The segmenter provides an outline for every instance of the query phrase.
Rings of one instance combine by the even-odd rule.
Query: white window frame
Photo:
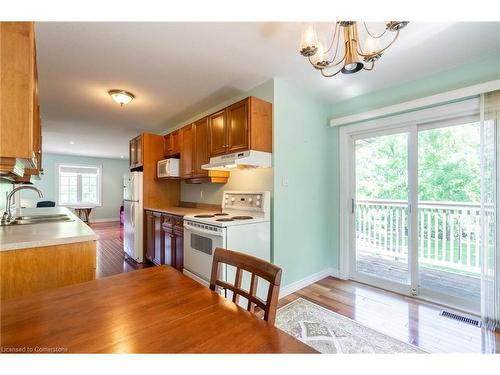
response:
[[[377,119],[345,126],[339,128],[340,193],[339,274],[340,279],[349,279],[357,276],[353,274],[353,252],[351,248],[354,243],[354,215],[352,215],[352,199],[354,195],[353,176],[354,178],[353,140],[366,134],[381,135],[403,132],[413,133],[413,141],[417,139],[415,135],[418,130],[429,129],[463,122],[467,120],[478,121],[480,109],[480,101],[478,96],[457,102]],[[394,283],[380,279],[372,279],[368,276],[362,281],[385,289],[396,291],[402,294],[411,295],[407,286],[399,286]],[[417,183],[416,176],[416,165],[409,165],[409,198],[414,199],[409,203],[413,207],[417,207],[416,196]],[[445,303],[452,306],[459,303],[451,297],[444,302],[439,295],[434,296],[427,292],[427,295],[419,295],[418,298],[440,303]],[[418,263],[417,252],[414,251],[408,265],[412,272],[417,272],[417,268],[411,266]],[[409,161],[416,161],[417,146],[415,142],[410,142],[408,152],[414,155]],[[413,273],[411,289],[416,288],[416,277]],[[413,221],[418,221],[417,210],[412,210]],[[413,238],[408,240],[415,242],[416,233],[410,234]],[[472,311],[471,307],[467,306],[467,310]]]
[[[79,207],[102,207],[102,165],[81,164],[69,163],[57,163],[56,166],[55,178],[56,188],[56,201],[58,206]],[[60,197],[60,167],[91,168],[97,168],[97,192],[98,196],[97,203],[82,202],[73,204],[74,203],[61,202]]]

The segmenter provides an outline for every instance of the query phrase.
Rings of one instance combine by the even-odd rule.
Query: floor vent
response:
[[[457,314],[444,310],[440,311],[440,315],[448,318],[460,321],[464,323],[472,325],[476,327],[481,327],[482,323],[480,320],[472,318]]]

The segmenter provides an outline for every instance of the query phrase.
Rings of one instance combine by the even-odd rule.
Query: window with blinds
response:
[[[63,206],[97,206],[101,205],[101,193],[102,189],[101,174],[101,166],[64,165],[60,164],[57,169],[58,193],[58,205]]]

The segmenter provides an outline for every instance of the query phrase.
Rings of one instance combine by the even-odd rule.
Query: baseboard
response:
[[[330,276],[337,278],[342,279],[340,276],[340,272],[339,270],[334,268],[330,268],[331,271]]]
[[[108,222],[115,222],[121,220],[118,218],[112,218],[94,219],[90,218],[90,223]]]
[[[286,286],[281,288],[279,298],[282,298],[299,290],[320,280],[328,276],[339,277],[339,270],[332,268],[328,268],[308,276],[302,279],[292,283]]]

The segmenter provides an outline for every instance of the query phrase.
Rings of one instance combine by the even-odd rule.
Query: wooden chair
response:
[[[210,289],[216,291],[217,286],[233,292],[232,302],[238,303],[240,295],[248,300],[247,306],[247,310],[254,313],[256,305],[264,311],[264,320],[274,325],[276,314],[279,290],[280,288],[282,269],[277,266],[258,258],[242,253],[228,250],[220,248],[216,248],[214,252],[210,283]],[[236,271],[235,280],[233,285],[218,279],[218,270],[221,263],[236,267]],[[258,277],[259,277],[269,282],[269,287],[266,302],[256,296]],[[241,286],[243,271],[248,271],[251,275],[250,287],[248,292],[242,289]]]

